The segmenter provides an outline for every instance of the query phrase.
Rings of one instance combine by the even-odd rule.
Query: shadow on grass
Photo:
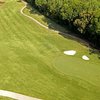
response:
[[[89,48],[88,49],[90,55],[95,54],[97,54],[99,59],[100,59],[100,50],[96,49],[95,48],[92,44],[92,43],[89,42],[84,39],[82,38],[84,37],[81,37],[68,29],[68,28],[64,26],[65,27],[63,27],[57,23],[50,19],[46,17],[43,17],[42,20],[43,22],[47,23],[49,29],[51,29],[55,31],[58,31],[58,35],[59,34],[65,38],[70,39],[76,41],[85,46]],[[36,14],[39,15],[37,16],[44,15],[40,13],[37,9],[30,7],[30,5],[27,5],[27,9],[29,9],[31,15],[32,14]]]

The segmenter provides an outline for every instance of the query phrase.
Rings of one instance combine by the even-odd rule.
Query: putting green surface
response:
[[[50,30],[47,30],[28,18],[23,16],[20,12],[20,10],[24,5],[23,3],[19,2],[16,1],[18,0],[5,0],[5,3],[1,6],[0,7],[0,89],[3,90],[7,90],[12,91],[23,94],[28,96],[32,96],[38,98],[46,100],[100,100],[100,85],[99,87],[100,81],[100,61],[97,56],[96,54],[89,55],[88,48],[79,43],[74,40],[67,38],[68,37],[65,38],[61,35]],[[76,50],[77,54],[74,56],[68,56],[63,54],[64,53],[62,52],[66,50]],[[89,56],[90,60],[89,61],[85,61],[81,58],[84,54],[88,56]],[[38,14],[38,19],[41,18]],[[24,13],[29,14],[27,11]],[[33,17],[34,19],[34,14]],[[6,99],[1,99],[4,100]]]

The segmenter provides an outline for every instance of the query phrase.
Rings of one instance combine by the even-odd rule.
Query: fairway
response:
[[[28,96],[45,100],[100,100],[100,59],[98,59],[98,55],[96,54],[89,55],[89,48],[74,40],[66,37],[66,38],[58,33],[53,31],[50,29],[46,29],[32,20],[27,17],[23,16],[20,12],[20,11],[24,6],[23,2],[18,2],[18,0],[5,0],[5,4],[4,2],[0,7],[0,90],[5,90],[14,92],[22,94]],[[42,20],[44,16],[40,15],[36,13],[35,14],[31,14],[29,13],[29,9],[25,8],[24,13],[34,18],[38,21],[45,25],[47,24],[46,22]],[[65,55],[63,52],[67,50],[75,50],[77,53],[73,56]],[[86,55],[90,58],[89,62],[82,59],[82,55]],[[0,100],[13,100],[13,99],[2,97],[0,97]],[[58,24],[57,28],[58,26],[61,28]]]

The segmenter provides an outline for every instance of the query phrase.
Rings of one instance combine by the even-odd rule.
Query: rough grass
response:
[[[100,61],[97,56],[98,55],[92,54],[94,55],[89,55],[89,53],[88,48],[73,40],[64,37],[60,35],[49,30],[47,30],[43,28],[34,22],[20,14],[20,10],[23,6],[23,4],[14,0],[6,0],[6,1],[2,7],[4,9],[0,9],[0,89],[13,91],[16,92],[35,97],[40,98],[46,100],[100,100],[100,86],[99,88],[100,80],[100,76],[99,72],[100,68]],[[62,52],[68,49],[73,49],[77,51],[78,53],[77,55],[72,57],[66,56]],[[80,58],[83,54],[87,54],[90,58],[90,61],[88,62],[85,61]]]

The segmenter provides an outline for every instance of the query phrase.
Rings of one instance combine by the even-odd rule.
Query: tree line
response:
[[[98,0],[25,0],[28,2],[33,6],[35,6],[40,12],[49,17],[57,22],[61,24],[64,24],[67,28],[68,26],[71,30],[75,31],[75,33],[79,34],[79,35],[88,40],[94,44],[94,46],[99,47],[100,45],[100,1]]]

